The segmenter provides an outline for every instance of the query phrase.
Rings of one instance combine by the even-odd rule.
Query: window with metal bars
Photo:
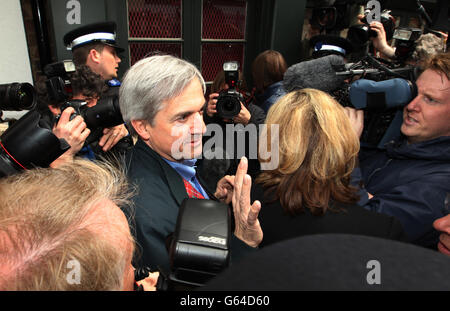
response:
[[[190,16],[183,16],[183,9],[184,1],[194,1],[192,0],[127,0],[128,29],[128,36],[130,56],[130,65],[132,65],[143,57],[160,52],[177,56],[183,58],[183,44],[186,39],[195,36],[201,36],[201,46],[198,46],[198,63],[205,81],[212,81],[217,73],[222,69],[223,62],[233,60],[239,61],[241,68],[243,67],[246,39],[247,0],[203,0],[198,7],[201,8],[201,21]],[[190,29],[183,29],[183,17],[192,23],[201,23],[201,33],[195,34],[185,34]]]

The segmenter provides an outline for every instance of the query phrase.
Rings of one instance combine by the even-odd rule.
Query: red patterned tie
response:
[[[194,188],[187,180],[183,179],[184,184],[189,198],[192,198],[205,199],[203,195]]]

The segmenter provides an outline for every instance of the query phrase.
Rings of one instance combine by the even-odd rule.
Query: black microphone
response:
[[[318,89],[325,92],[332,92],[344,86],[346,77],[336,75],[337,68],[343,68],[345,64],[344,57],[337,55],[330,55],[311,60],[298,63],[289,67],[285,73],[283,81],[283,85],[287,92],[290,92],[294,90],[305,88],[311,88]]]

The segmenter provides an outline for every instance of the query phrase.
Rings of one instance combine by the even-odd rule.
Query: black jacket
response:
[[[204,154],[211,149],[215,152],[218,150],[213,148],[219,148],[221,157],[212,159],[204,157],[201,161],[198,162],[199,168],[199,173],[203,178],[209,187],[214,189],[219,179],[226,175],[235,175],[241,157],[246,156],[248,160],[248,174],[255,178],[260,172],[260,164],[257,158],[257,154],[259,130],[259,126],[265,122],[266,115],[262,109],[250,102],[247,107],[251,115],[248,125],[254,128],[244,127],[242,124],[242,129],[239,129],[238,124],[227,123],[221,118],[216,115],[210,117],[204,112],[204,121],[208,129],[203,139],[203,150]],[[222,131],[222,137],[215,131],[214,124]],[[227,131],[227,125],[232,127],[233,132]],[[253,130],[256,126],[256,131]],[[210,128],[213,132],[210,133]],[[243,152],[243,154],[238,153]]]
[[[137,250],[134,261],[135,268],[148,267],[155,269],[162,268],[165,272],[169,272],[169,256],[166,245],[168,238],[175,230],[179,209],[184,199],[188,197],[182,178],[166,161],[139,138],[135,145],[126,156],[125,163],[126,172],[130,182],[137,186],[137,193],[132,199],[134,204],[132,209],[123,209],[129,218],[131,227],[137,243]],[[232,235],[231,244],[231,260],[236,260],[253,250]],[[211,199],[215,199],[213,195],[204,187]]]
[[[264,233],[263,242],[259,245],[262,247],[277,242],[305,235],[329,233],[340,233],[369,236],[404,241],[406,238],[401,225],[396,218],[368,211],[362,207],[355,205],[333,203],[335,208],[342,208],[346,211],[336,212],[329,210],[322,216],[315,216],[306,208],[304,213],[293,216],[285,212],[279,201],[272,202],[273,198],[272,194],[265,193],[261,185],[255,184],[252,189],[252,201],[257,200],[261,201],[262,207],[259,216],[259,220]]]
[[[360,154],[360,165],[364,181],[365,189],[374,196],[365,207],[372,211],[396,217],[401,222],[410,242],[426,247],[436,249],[440,233],[434,229],[432,224],[435,220],[444,216],[450,212],[445,204],[446,197],[450,192],[450,137],[440,137],[435,139],[418,143],[408,144],[405,138],[388,143],[385,150],[374,150],[362,148]]]

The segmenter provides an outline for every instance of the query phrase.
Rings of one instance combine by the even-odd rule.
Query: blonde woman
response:
[[[260,201],[262,206],[258,219],[265,234],[261,246],[302,235],[324,233],[338,233],[357,234],[404,240],[404,234],[400,223],[394,218],[367,211],[356,204],[358,200],[357,189],[350,185],[350,175],[356,164],[359,147],[359,140],[343,108],[327,93],[313,89],[303,89],[286,94],[270,108],[266,121],[268,130],[266,140],[263,135],[259,144],[265,144],[272,156],[278,156],[278,165],[275,169],[264,171],[259,175],[252,190],[252,200],[256,199]],[[270,130],[274,125],[278,127],[278,149],[266,143],[272,138]],[[271,160],[260,158],[261,163]]]

